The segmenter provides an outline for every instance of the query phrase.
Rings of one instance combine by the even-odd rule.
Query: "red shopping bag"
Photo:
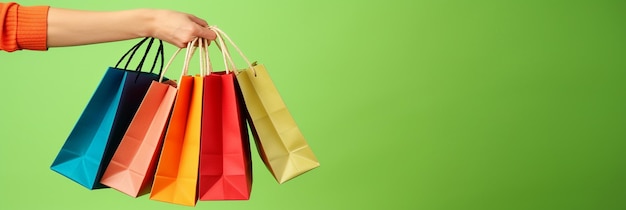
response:
[[[248,136],[248,131],[245,119],[245,108],[241,105],[243,98],[237,88],[234,71],[227,72],[210,72],[204,79],[201,138],[198,192],[199,200],[249,200],[252,183],[252,174],[250,148]]]

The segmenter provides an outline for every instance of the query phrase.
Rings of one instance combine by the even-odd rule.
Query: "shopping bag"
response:
[[[197,185],[200,144],[202,97],[202,76],[194,76],[186,75],[189,61],[194,48],[193,45],[195,41],[189,43],[183,73],[180,80],[177,96],[175,100],[169,124],[166,131],[165,138],[155,175],[149,199],[189,206],[195,206],[197,199]]]
[[[237,80],[243,94],[245,105],[248,111],[250,120],[250,124],[258,151],[262,159],[273,175],[279,183],[283,183],[319,166],[319,162],[314,154],[287,108],[263,65],[257,65],[250,69],[246,69],[237,75]]]
[[[99,183],[100,178],[118,145],[149,86],[152,81],[158,79],[158,75],[140,71],[149,50],[148,48],[136,70],[126,70],[128,64],[137,50],[147,40],[144,39],[125,54],[120,61],[124,59],[132,50],[132,53],[124,69],[118,68],[119,63],[114,67],[109,67],[93,95],[51,166],[51,169],[89,189],[105,188],[105,186]]]
[[[252,173],[249,140],[244,111],[239,103],[241,92],[236,90],[234,71],[229,71],[227,66],[226,71],[218,72],[210,72],[204,79],[204,93],[202,115],[202,125],[199,182],[198,194],[200,200],[249,200],[252,184]],[[221,41],[221,36],[217,39]]]
[[[120,191],[128,195],[135,197],[148,193],[151,187],[153,179],[157,161],[161,148],[164,131],[167,122],[176,96],[176,87],[153,80],[144,98],[104,173],[100,182],[105,185]],[[177,50],[161,73],[161,79],[178,52]]]
[[[279,183],[283,183],[319,166],[319,162],[313,152],[286,106],[270,77],[264,65],[250,65],[248,60],[230,38],[224,32],[217,28],[212,29],[224,36],[237,50],[250,66],[237,74],[237,81],[242,92],[246,108],[248,112],[249,122],[258,151],[263,161],[268,168]]]

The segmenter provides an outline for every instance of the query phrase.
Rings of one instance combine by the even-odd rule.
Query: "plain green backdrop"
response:
[[[198,202],[197,209],[390,209],[462,210],[541,209],[626,209],[626,0],[555,1],[533,0],[520,1],[474,0],[352,0],[278,1],[230,0],[124,1],[24,0],[22,5],[41,5],[90,10],[118,10],[144,7],[170,9],[192,13],[225,30],[250,58],[265,64],[286,103],[321,163],[321,167],[282,185],[277,184],[254,153],[254,183],[250,201]],[[13,53],[0,52],[0,67],[2,74],[0,121],[0,209],[191,209],[186,207],[149,200],[146,196],[135,199],[110,189],[90,191],[51,171],[49,167],[104,73],[136,40],[113,43],[52,49],[47,52],[24,51]],[[182,59],[178,59],[167,76],[178,77]],[[168,44],[165,52],[168,58],[176,48]]]

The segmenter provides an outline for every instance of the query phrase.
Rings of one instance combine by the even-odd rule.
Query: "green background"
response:
[[[197,209],[564,209],[626,209],[626,0],[589,1],[403,0],[229,1],[120,1],[33,0],[20,2],[25,5],[41,5],[90,10],[118,10],[144,7],[172,9],[192,13],[225,30],[250,58],[265,64],[282,96],[321,163],[321,167],[282,185],[276,182],[254,153],[254,182],[251,200],[247,201],[198,202]],[[136,40],[113,43],[52,49],[47,52],[0,53],[3,82],[0,115],[0,209],[190,209],[182,206],[149,200],[146,195],[135,200],[111,189],[90,191],[51,171],[49,167],[104,73]],[[182,59],[178,59],[168,76],[178,77]],[[176,48],[168,44],[166,53],[168,58]]]

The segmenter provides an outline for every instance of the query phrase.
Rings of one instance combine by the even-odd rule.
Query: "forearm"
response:
[[[108,12],[83,11],[54,8],[50,8],[48,14],[48,39],[47,43],[48,47],[74,46],[131,39],[141,37],[151,36],[153,32],[154,16],[155,11],[144,9],[129,10]]]

